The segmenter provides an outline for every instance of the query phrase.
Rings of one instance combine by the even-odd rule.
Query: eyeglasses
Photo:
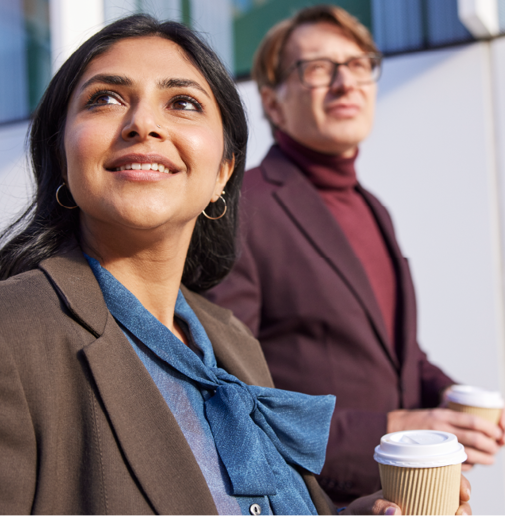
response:
[[[381,72],[381,68],[382,54],[376,53],[369,53],[351,58],[346,61],[341,63],[333,61],[327,58],[322,58],[310,60],[300,60],[295,63],[288,69],[284,75],[284,80],[296,67],[302,84],[310,88],[323,87],[328,87],[333,83],[337,75],[339,66],[346,66],[356,80],[358,84],[366,84],[375,82],[379,79]]]

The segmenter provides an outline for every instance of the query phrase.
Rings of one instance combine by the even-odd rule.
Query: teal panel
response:
[[[298,10],[304,7],[321,4],[321,0],[268,0],[261,3],[257,1],[252,5],[244,6],[243,0],[235,0],[236,10],[234,25],[235,75],[239,77],[249,75],[255,50],[268,30],[278,22],[292,15]],[[324,3],[340,6],[355,16],[371,31],[372,17],[370,0],[333,0]]]
[[[191,7],[190,0],[182,0],[181,4],[182,10],[182,21],[186,26],[191,27]]]

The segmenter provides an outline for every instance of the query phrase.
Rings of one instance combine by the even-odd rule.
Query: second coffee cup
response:
[[[504,405],[504,401],[500,393],[486,390],[481,388],[467,385],[454,385],[447,391],[446,396],[449,408],[456,411],[470,413],[484,418],[496,424],[499,422]]]

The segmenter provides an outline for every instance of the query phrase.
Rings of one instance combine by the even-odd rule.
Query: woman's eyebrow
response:
[[[101,74],[97,74],[91,78],[82,85],[81,90],[82,91],[92,84],[97,83],[103,83],[116,86],[133,86],[133,81],[125,76],[113,75]]]
[[[199,83],[190,79],[184,79],[173,78],[169,79],[165,79],[158,82],[158,87],[161,89],[165,89],[185,87],[191,87],[197,89],[203,93],[210,98],[209,94],[205,90]]]

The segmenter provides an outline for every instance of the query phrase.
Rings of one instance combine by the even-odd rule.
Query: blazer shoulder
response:
[[[20,313],[28,313],[35,308],[39,311],[52,311],[59,306],[58,296],[44,272],[39,269],[36,269],[18,274],[0,282],[0,318],[5,317],[11,318]]]

